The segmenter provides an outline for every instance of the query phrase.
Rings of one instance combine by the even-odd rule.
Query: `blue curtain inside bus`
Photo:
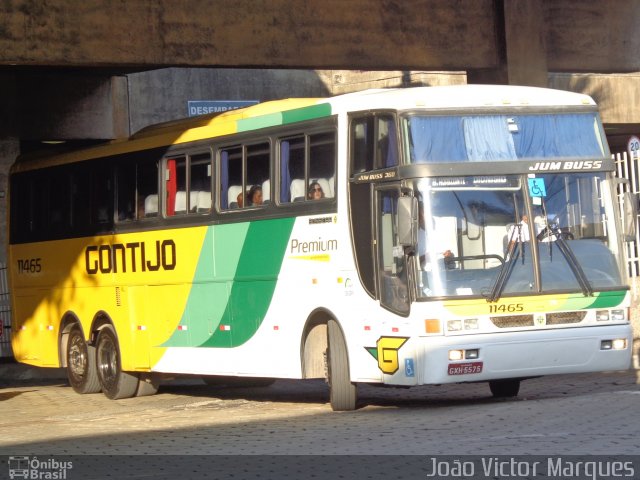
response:
[[[458,162],[463,161],[500,161],[522,159],[573,157],[602,157],[604,153],[597,128],[594,114],[548,114],[542,115],[504,116],[492,115],[460,116],[412,116],[407,119],[408,131],[411,149],[410,156],[411,163]]]
[[[505,117],[491,116],[462,117],[462,123],[468,160],[473,161],[483,161],[508,160],[517,158],[517,156],[512,135],[506,126],[508,121]]]

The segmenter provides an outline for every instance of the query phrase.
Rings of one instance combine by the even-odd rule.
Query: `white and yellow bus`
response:
[[[79,393],[103,392],[114,399],[155,393],[163,374],[261,378],[328,378],[332,409],[356,409],[358,383],[404,386],[486,381],[495,397],[517,396],[521,380],[542,375],[626,369],[631,359],[630,297],[625,270],[624,241],[633,234],[634,207],[631,197],[621,194],[595,102],[585,95],[538,88],[491,86],[457,86],[364,91],[325,99],[296,99],[268,102],[248,108],[150,127],[127,140],[68,153],[17,159],[10,176],[10,255],[13,314],[13,351],[18,361],[45,367],[66,367],[71,386]]]

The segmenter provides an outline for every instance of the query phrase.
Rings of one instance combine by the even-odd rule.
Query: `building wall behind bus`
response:
[[[389,87],[462,84],[466,84],[466,72],[384,71],[312,70],[255,69],[203,69],[169,68],[128,75],[130,128],[132,134],[146,126],[189,116],[187,101],[197,101],[256,100],[261,102],[278,99],[300,97],[325,97],[372,88],[385,88]]]

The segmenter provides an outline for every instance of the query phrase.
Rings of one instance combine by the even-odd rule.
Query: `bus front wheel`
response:
[[[506,379],[504,380],[495,380],[489,382],[489,386],[492,394],[494,398],[506,398],[515,397],[518,395],[520,386],[520,379]]]
[[[119,350],[117,338],[113,327],[107,325],[101,329],[98,335],[96,350],[96,357],[98,376],[104,394],[111,399],[118,399],[129,398],[135,395],[138,388],[139,381],[138,376],[122,371],[121,366],[121,358]]]
[[[81,394],[98,393],[101,389],[101,385],[97,375],[96,358],[96,350],[94,346],[87,344],[81,329],[75,324],[69,333],[66,352],[67,376],[70,384],[75,391]]]
[[[334,411],[347,411],[356,409],[357,393],[357,386],[350,381],[348,355],[345,341],[341,330],[338,324],[335,320],[329,320],[327,332],[328,340],[328,378],[330,390],[330,402],[331,406]]]

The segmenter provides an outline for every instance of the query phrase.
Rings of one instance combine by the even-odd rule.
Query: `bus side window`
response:
[[[189,184],[188,209],[189,213],[209,213],[211,209],[211,203],[212,169],[210,152],[200,154],[190,155],[189,160]]]
[[[46,238],[48,229],[48,224],[49,214],[47,205],[49,201],[49,178],[48,171],[45,170],[34,175],[34,180],[32,194],[32,219],[31,230],[36,238]]]
[[[270,178],[270,143],[260,143],[246,146],[246,162],[245,181],[244,183],[246,187],[247,195],[244,200],[245,206],[252,207],[260,206],[264,204],[264,195],[263,186],[264,182]]]
[[[76,231],[80,231],[87,228],[90,223],[90,204],[85,200],[91,196],[90,173],[90,167],[84,166],[72,171],[71,186],[71,214],[72,228]]]
[[[314,200],[334,197],[335,186],[328,180],[335,177],[336,154],[335,135],[334,131],[323,133],[310,135],[309,144],[309,164],[308,168],[309,176],[307,183],[307,200]],[[319,187],[321,190],[321,198],[312,196]],[[313,191],[308,190],[313,189]]]
[[[296,201],[296,198],[304,199],[305,193],[304,181],[305,177],[305,135],[298,135],[293,137],[282,139],[279,144],[280,154],[280,203],[287,203]],[[298,183],[302,185],[298,189]]]
[[[375,116],[370,116],[354,119],[351,124],[351,147],[352,151],[351,174],[391,167],[398,165],[398,144],[394,117],[389,114],[382,114]]]
[[[48,177],[48,187],[49,196],[47,204],[49,210],[48,215],[48,228],[51,232],[60,233],[68,230],[70,226],[71,188],[70,182],[71,176],[69,170],[63,168],[53,171]]]
[[[220,208],[223,210],[238,208],[237,199],[239,193],[242,192],[242,157],[243,149],[238,145],[233,147],[225,148],[220,150],[218,156],[220,177],[218,183],[220,187],[218,190],[220,197]],[[240,188],[233,188],[239,186]]]
[[[351,126],[351,149],[352,153],[351,170],[351,174],[373,170],[374,167],[373,162],[374,158],[373,151],[373,117],[353,119]]]
[[[280,203],[286,203],[335,197],[335,184],[336,152],[335,131],[321,133],[295,136],[281,140],[279,145],[280,151]],[[312,198],[312,192],[319,188],[323,191],[321,198]]]
[[[166,216],[171,216],[185,214],[187,213],[186,184],[186,159],[183,157],[172,159],[167,159],[165,167],[165,212]]]
[[[137,218],[140,219],[150,217],[156,217],[158,213],[158,161],[153,158],[140,160],[137,164],[136,186],[137,200]]]
[[[11,243],[16,243],[33,236],[34,230],[34,220],[35,200],[33,196],[35,179],[35,175],[25,174],[14,174],[10,179],[10,189],[11,193],[10,210],[10,239]]]
[[[390,115],[383,115],[377,118],[377,124],[376,143],[377,147],[376,158],[376,168],[386,168],[398,165],[398,146],[394,118]]]
[[[99,225],[105,228],[113,222],[113,203],[112,192],[113,188],[112,169],[109,164],[104,163],[93,168],[91,172],[91,220],[91,224],[95,226]]]
[[[136,216],[136,163],[123,161],[116,166],[117,214],[117,220],[120,222],[135,220]]]

